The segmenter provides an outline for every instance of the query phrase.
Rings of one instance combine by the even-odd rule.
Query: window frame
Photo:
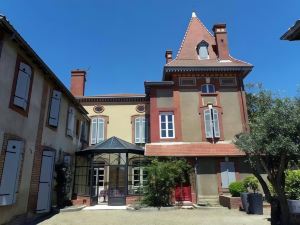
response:
[[[133,189],[137,189],[141,187],[142,187],[146,186],[144,185],[147,180],[146,178],[144,181],[144,176],[146,171],[144,167],[139,166],[136,166],[132,167],[132,185]],[[135,170],[139,171],[139,181],[138,179],[139,185],[137,186],[135,185],[135,181],[138,181],[133,177],[135,176],[134,172]]]
[[[89,133],[90,135],[89,134],[90,145],[95,145],[107,139],[106,135],[107,133],[107,118],[103,116],[95,116],[91,118],[90,125]],[[103,122],[103,140],[102,140],[98,142],[97,143],[98,135],[98,121],[100,118]],[[93,131],[93,120],[95,119],[97,120],[96,125],[97,123],[96,132],[96,142],[94,143],[92,143]]]
[[[175,137],[175,119],[174,112],[160,112],[159,115],[159,123],[160,135],[160,139],[175,139],[176,135]],[[162,125],[161,127],[162,123],[161,118],[162,116],[166,116],[166,129],[163,130],[166,130],[166,137],[163,137],[162,134]],[[169,125],[167,124],[169,124],[168,115],[172,115],[172,124],[173,128],[171,129],[169,129]],[[173,136],[169,136],[169,131],[172,130],[173,132]]]
[[[216,93],[216,89],[215,85],[210,83],[205,83],[207,84],[202,84],[201,87],[201,94],[215,94]],[[209,92],[210,88],[209,90],[209,86],[213,87],[214,92],[213,90],[213,92]],[[203,87],[206,87],[206,91],[208,92],[203,92]]]
[[[208,139],[216,139],[216,138],[220,139],[221,137],[221,129],[220,122],[221,124],[219,110],[213,107],[210,108],[208,108],[204,109],[203,113],[204,125],[205,138]],[[206,117],[208,111],[209,111],[210,119],[210,128],[211,136],[208,136],[207,130]],[[217,115],[217,120],[218,132],[215,131],[217,130],[215,125],[216,121],[215,114]],[[217,134],[219,135],[216,135]]]
[[[32,90],[34,75],[34,71],[33,67],[29,64],[27,60],[25,60],[22,56],[18,55],[16,60],[15,67],[14,76],[12,85],[11,92],[9,107],[13,110],[26,117],[28,117],[29,109],[31,100]],[[29,66],[31,70],[31,75],[29,85],[28,94],[26,110],[14,104],[14,99],[17,86],[17,85],[19,70],[21,63],[23,63]]]
[[[197,52],[198,58],[199,60],[203,60],[210,59],[209,51],[208,50],[209,44],[205,41],[204,40],[200,42],[197,47]],[[205,57],[201,57],[200,53],[200,49],[203,47],[205,47],[207,53],[207,57],[203,58]]]
[[[133,121],[133,134],[134,138],[133,139],[133,143],[138,144],[144,144],[148,142],[149,138],[149,120],[147,116],[143,115],[139,116],[134,116]],[[140,137],[139,138],[138,137],[139,141],[137,141],[137,136],[136,138],[137,131],[137,124],[136,126],[137,120],[141,120],[139,122],[139,133]],[[141,128],[143,128],[143,122],[144,124],[144,132],[143,132]],[[144,133],[144,141],[141,135]]]
[[[231,87],[236,87],[237,85],[237,79],[234,77],[220,77],[219,80],[220,86]],[[233,80],[233,83],[231,84],[224,84],[224,82],[221,82],[224,80]]]
[[[182,86],[196,86],[196,82],[197,84],[196,79],[195,77],[180,77],[179,80],[179,85]],[[192,80],[193,82],[193,84],[184,84],[181,82],[185,80]]]

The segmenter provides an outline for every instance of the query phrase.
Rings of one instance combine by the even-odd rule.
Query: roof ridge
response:
[[[188,27],[185,33],[184,37],[182,41],[179,49],[175,58],[173,58],[175,59],[171,61],[166,64],[167,65],[172,62],[172,61],[177,60],[178,57],[181,52],[183,45],[184,44],[188,33],[190,29],[191,24],[194,18],[197,20],[198,20],[198,21],[203,28],[209,33],[211,37],[215,37],[212,34],[207,28],[204,24],[196,15],[196,13],[194,17],[192,13],[192,16],[189,22]],[[193,13],[195,13],[194,11]]]

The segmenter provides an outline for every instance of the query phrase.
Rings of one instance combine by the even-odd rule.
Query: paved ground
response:
[[[106,225],[178,225],[251,225],[269,225],[267,211],[265,215],[261,216],[253,215],[248,215],[237,210],[229,210],[225,208],[218,209],[211,209],[177,210],[159,211],[155,210],[151,211],[140,211],[118,210],[97,210],[89,211],[67,212],[60,213],[38,224],[40,225],[99,225],[99,224]]]

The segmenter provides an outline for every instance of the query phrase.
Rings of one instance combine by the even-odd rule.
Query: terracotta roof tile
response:
[[[199,157],[218,156],[244,156],[245,154],[236,148],[234,144],[221,144],[199,143],[176,143],[172,144],[168,143],[164,144],[165,143],[158,144],[146,144],[145,151],[145,156],[195,156]]]

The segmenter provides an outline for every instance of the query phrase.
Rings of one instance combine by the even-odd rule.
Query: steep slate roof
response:
[[[76,153],[78,154],[82,154],[101,153],[131,153],[143,155],[145,150],[141,147],[123,140],[114,136],[110,138],[93,146],[87,148]]]
[[[290,28],[289,29],[280,39],[283,40],[287,40],[291,41],[300,40],[300,20],[297,20],[294,25]]]
[[[171,72],[181,72],[204,71],[241,71],[250,72],[253,66],[250,64],[234,58],[231,55],[228,60],[220,60],[218,59],[216,42],[215,38],[208,30],[196,15],[197,14],[193,13],[181,45],[179,49],[178,53],[175,59],[171,61],[164,66],[164,75],[163,80],[166,80],[166,73]],[[196,49],[197,45],[204,40],[209,44],[208,48],[209,54],[209,59],[199,60]]]

